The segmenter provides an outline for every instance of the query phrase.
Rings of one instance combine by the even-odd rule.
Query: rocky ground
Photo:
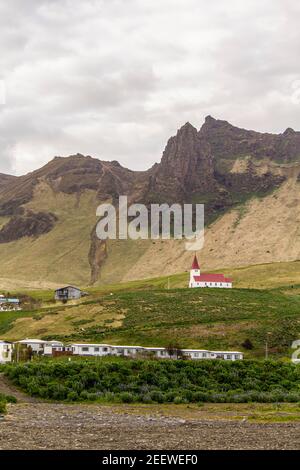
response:
[[[104,449],[108,450],[123,449],[164,449],[300,449],[300,422],[284,423],[253,423],[242,420],[237,421],[233,420],[203,419],[184,419],[180,417],[151,414],[151,409],[132,412],[124,408],[95,405],[74,405],[39,403],[22,403],[15,405],[9,405],[8,414],[0,422],[0,449]]]
[[[156,449],[160,450],[217,449],[300,449],[300,411],[295,404],[287,413],[287,407],[275,412],[277,421],[291,419],[286,422],[259,422],[251,420],[256,413],[264,413],[264,417],[271,416],[274,420],[274,405],[206,405],[202,407],[182,405],[178,406],[150,405],[100,405],[48,403],[37,401],[12,388],[3,376],[0,379],[0,393],[13,393],[18,399],[18,403],[8,405],[8,413],[0,419],[0,450],[29,449],[70,449],[127,450],[137,449],[141,450]]]

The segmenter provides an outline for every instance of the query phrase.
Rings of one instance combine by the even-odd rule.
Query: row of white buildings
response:
[[[177,359],[181,357],[194,360],[209,359],[218,359],[234,361],[243,359],[243,353],[236,351],[215,351],[192,349],[170,350],[170,348],[133,346],[126,346],[103,344],[95,344],[77,343],[66,345],[58,341],[46,341],[38,339],[25,339],[14,343],[0,340],[0,363],[11,362],[14,349],[17,360],[21,349],[30,348],[33,355],[48,356],[95,356],[99,357],[110,356],[141,357],[155,357],[161,359]]]

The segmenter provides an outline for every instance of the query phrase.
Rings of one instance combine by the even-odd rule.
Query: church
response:
[[[205,287],[216,288],[232,288],[232,278],[227,278],[222,274],[211,274],[207,273],[201,274],[199,264],[195,254],[190,273],[189,288]]]

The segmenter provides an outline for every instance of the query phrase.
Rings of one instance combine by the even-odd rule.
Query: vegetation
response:
[[[257,402],[300,402],[300,366],[290,363],[246,361],[228,362],[224,361],[138,360],[115,358],[94,360],[79,359],[71,362],[63,360],[42,360],[25,364],[5,366],[6,373],[12,381],[30,395],[46,399],[69,401],[91,401],[135,403],[193,403],[210,402],[219,403],[230,402],[234,403]]]
[[[7,395],[0,393],[0,415],[6,413],[6,407],[7,403],[16,403],[17,401],[15,397],[10,395]]]

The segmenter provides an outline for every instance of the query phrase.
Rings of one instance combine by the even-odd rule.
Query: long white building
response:
[[[176,359],[181,356],[191,359],[210,359],[239,360],[243,360],[243,353],[238,351],[215,351],[192,349],[182,349],[177,351],[173,351],[173,355],[167,348],[159,347],[126,346],[102,344],[75,343],[70,346],[73,355],[86,356],[123,356],[128,357],[148,356],[154,356],[161,359]]]
[[[38,339],[25,339],[12,343],[0,340],[0,362],[10,362],[12,358],[12,354],[14,347],[18,353],[20,346],[31,349],[33,355],[50,357],[63,355],[72,356],[94,356],[98,357],[111,356],[118,356],[142,358],[153,357],[161,359],[176,359],[183,358],[195,360],[208,359],[219,359],[235,361],[243,359],[243,353],[238,351],[214,351],[194,349],[190,349],[170,350],[169,348],[157,347],[146,347],[130,345],[116,345],[92,343],[77,343],[66,345],[59,341],[46,341]]]

